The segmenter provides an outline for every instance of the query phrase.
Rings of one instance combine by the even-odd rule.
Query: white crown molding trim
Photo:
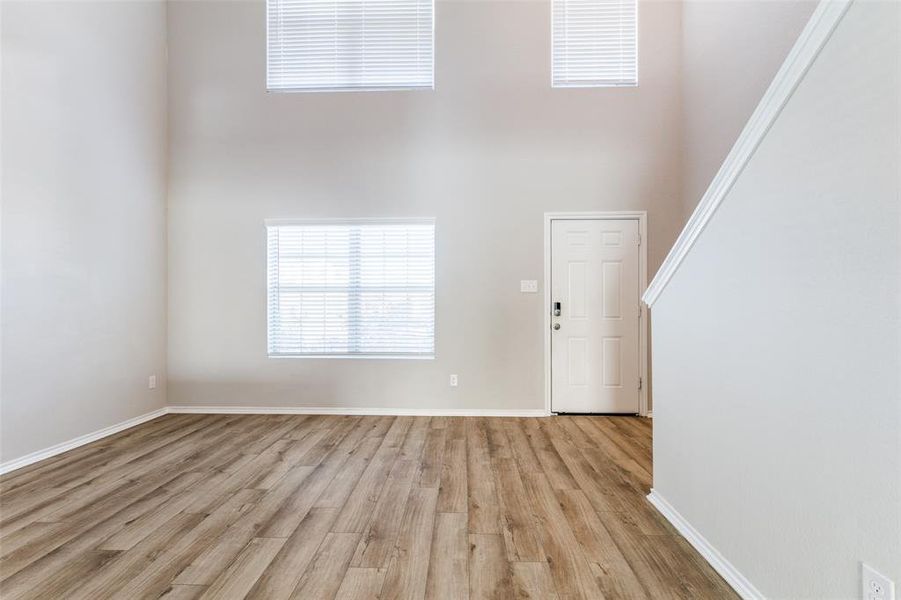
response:
[[[725,557],[653,488],[647,497],[648,501],[658,510],[736,592],[744,600],[765,600],[765,596],[743,575]]]
[[[499,409],[435,409],[413,408],[367,408],[303,406],[281,407],[233,406],[199,406],[171,406],[167,408],[170,413],[224,414],[312,414],[335,415],[392,416],[459,416],[488,417],[542,417],[548,414],[542,409],[515,409],[511,410]]]
[[[828,40],[853,0],[821,0],[805,27],[708,188],[642,298],[648,306],[652,306],[668,283],[747,165],[749,161]]]
[[[13,471],[101,439],[167,414],[169,411],[167,406],[159,409],[84,435],[39,451],[0,464],[0,475]]]

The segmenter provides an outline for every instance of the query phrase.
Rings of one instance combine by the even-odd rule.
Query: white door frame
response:
[[[641,243],[639,247],[639,299],[647,288],[647,211],[607,211],[605,212],[544,212],[544,294],[543,319],[545,395],[545,411],[548,415],[552,414],[551,349],[551,337],[550,333],[551,323],[550,307],[551,299],[551,225],[554,220],[612,220],[637,219]],[[642,383],[639,393],[639,415],[648,416],[648,379],[647,375],[648,359],[647,310],[640,301],[639,342],[640,375]]]

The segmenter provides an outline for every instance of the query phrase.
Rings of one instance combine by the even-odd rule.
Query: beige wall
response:
[[[808,20],[817,0],[684,0],[682,21],[683,167],[682,195],[686,220],[692,212],[714,176]]]
[[[266,94],[264,2],[173,2],[169,8],[170,185],[169,190],[169,404],[256,405],[519,409],[543,409],[543,295],[519,293],[519,279],[542,279],[544,211],[648,209],[651,274],[656,270],[680,227],[678,152],[680,7],[676,2],[642,3],[640,87],[633,89],[550,89],[548,2],[470,2],[455,0],[437,2],[436,90],[415,92]],[[283,217],[357,217],[409,215],[437,217],[437,358],[433,361],[316,359],[270,359],[266,358],[264,219]],[[448,387],[449,373],[460,374],[459,388]]]
[[[901,205],[901,3],[859,1],[854,4],[653,309],[655,362],[654,488],[768,598],[858,598],[861,559],[901,583]]]
[[[3,2],[2,7],[2,318],[2,461],[8,461],[165,406],[165,151],[166,147],[165,48],[165,4],[161,2]],[[160,377],[158,390],[147,390],[147,377],[154,372]]]

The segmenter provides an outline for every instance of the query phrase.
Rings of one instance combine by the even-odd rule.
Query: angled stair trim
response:
[[[853,0],[821,0],[801,34],[758,105],[705,193],[642,298],[648,306],[652,306],[678,269],[682,262],[737,180],[837,26]]]

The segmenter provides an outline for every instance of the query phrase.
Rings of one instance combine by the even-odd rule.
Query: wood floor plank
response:
[[[359,419],[352,417],[326,430],[326,434],[322,437],[302,455],[298,463],[302,465],[313,466],[319,465],[325,458],[331,455],[334,449],[338,447],[342,440],[357,426]]]
[[[628,473],[634,482],[638,482],[642,488],[649,490],[652,484],[652,479],[650,470],[639,464],[595,425],[591,417],[574,417],[573,419],[581,429],[595,441],[595,449],[585,450],[586,455],[590,457],[594,455],[619,466]]]
[[[439,488],[438,508],[439,512],[451,512],[466,513],[468,506],[467,473],[467,455],[465,439],[447,437],[444,451]]]
[[[423,449],[418,480],[419,487],[439,487],[440,483],[442,466],[446,437],[446,428],[430,428],[427,434]]]
[[[524,476],[526,486],[538,524],[537,530],[550,567],[555,589],[561,600],[602,598],[602,594],[596,585],[588,563],[574,534],[568,526],[553,489],[547,477],[542,473],[529,473]]]
[[[396,543],[394,554],[387,570],[385,581],[382,590],[382,598],[386,600],[418,600],[424,598],[427,582],[430,552],[437,504],[438,490],[433,488],[414,488],[410,493],[400,533]]]
[[[55,489],[66,489],[83,482],[85,478],[92,478],[98,473],[98,469],[110,469],[113,460],[123,464],[130,459],[152,451],[161,445],[190,434],[197,429],[213,426],[224,419],[206,419],[198,415],[168,415],[112,436],[0,476],[0,499],[7,508],[14,496],[31,493],[45,487],[47,479],[53,479]],[[191,417],[186,420],[174,417]]]
[[[639,580],[651,595],[662,589],[673,598],[691,599],[698,598],[717,598],[709,592],[714,591],[724,598],[736,597],[724,590],[712,590],[696,584],[697,579],[688,571],[683,572],[678,559],[679,551],[673,548],[673,539],[669,536],[648,536],[642,533],[638,525],[625,514],[601,514],[600,517]]]
[[[167,497],[164,487],[167,482],[180,476],[172,472],[149,477],[142,481],[130,481],[107,492],[106,496],[99,499],[90,507],[70,516],[62,528],[41,535],[3,559],[0,569],[4,583],[13,578],[28,580],[33,578],[33,573],[42,573],[48,575],[58,569],[65,568],[66,559],[97,548],[98,544],[133,520],[162,503]]]
[[[171,585],[159,598],[159,600],[196,600],[201,597],[206,590],[206,586],[180,585]]]
[[[546,562],[517,562],[512,564],[513,574],[513,595],[516,600],[557,600],[558,596],[554,588],[549,566]],[[610,597],[612,600],[616,597]]]
[[[298,600],[307,600],[333,598],[340,588],[352,557],[362,535],[358,533],[328,533],[314,558],[313,563],[309,566],[291,597]]]
[[[194,487],[203,479],[203,474],[191,472],[181,480],[173,490],[173,486],[167,486],[174,494],[172,495],[153,510],[130,522],[116,533],[102,542],[98,547],[103,550],[114,550],[125,551],[131,548],[184,512],[193,500]]]
[[[566,468],[580,489],[584,490],[598,510],[609,512],[622,510],[624,505],[623,499],[615,493],[610,484],[610,479],[600,479],[594,467],[585,457],[581,450],[562,434],[561,428],[552,423],[548,422],[543,427]]]
[[[418,462],[408,459],[398,459],[390,473],[361,540],[359,549],[350,565],[354,567],[384,568],[388,565],[399,531],[414,477],[418,469]]]
[[[267,493],[245,514],[239,516],[217,540],[216,543],[210,545],[182,571],[173,582],[179,584],[210,585],[254,537],[263,537],[260,533],[263,525],[291,498],[316,467],[297,466],[271,490]]]
[[[449,417],[443,416],[436,416],[438,417],[433,417],[430,423],[430,427],[433,429],[443,429],[447,428],[447,425]]]
[[[469,534],[470,551],[469,562],[469,596],[471,600],[509,600],[514,598],[512,562],[507,561],[503,537],[495,534]]]
[[[387,598],[453,600],[474,598],[564,600],[604,598],[734,599],[734,592],[646,500],[651,481],[652,423],[633,417],[472,418],[315,415],[192,415],[169,415],[0,477],[0,588],[1,598],[132,599],[250,598],[255,600]]]
[[[319,497],[314,505],[317,508],[341,508],[345,503],[382,442],[382,437],[365,437],[359,444],[353,453],[331,481]]]
[[[328,508],[313,508],[304,518],[282,547],[279,552],[249,592],[246,598],[260,600],[286,600],[290,597],[326,536],[337,515],[337,510]]]
[[[612,440],[639,464],[644,466],[650,470],[652,459],[649,447],[642,448],[631,436],[624,433],[621,428],[616,426],[615,419],[608,419],[594,422],[596,428],[601,431]]]
[[[531,561],[542,561],[546,558],[538,540],[532,509],[528,501],[526,491],[515,460],[511,458],[494,460],[495,475],[498,485],[502,528],[507,557],[512,562]]]
[[[262,453],[270,447],[271,445],[285,437],[289,431],[295,427],[295,421],[288,415],[272,415],[264,421],[266,425],[264,433],[246,445],[242,449],[242,453],[255,455]]]
[[[271,517],[259,534],[264,537],[289,537],[308,511],[313,508],[347,463],[354,455],[361,436],[366,430],[356,427],[348,433],[314,469],[312,474],[301,489]],[[387,433],[380,448],[387,446],[395,452],[398,441],[389,441]]]
[[[104,497],[114,494],[133,485],[133,480],[149,472],[159,473],[159,467],[168,461],[178,464],[192,452],[216,440],[205,440],[205,435],[211,430],[215,432],[223,425],[217,420],[206,426],[201,422],[179,435],[167,445],[158,447],[156,442],[151,444],[153,450],[143,453],[139,451],[127,452],[125,458],[109,457],[104,468],[73,478],[66,475],[62,477],[64,489],[62,493],[48,501],[38,503],[18,513],[8,513],[4,503],[4,514],[0,524],[0,536],[5,536],[31,523],[39,521],[61,521],[71,515],[82,513],[86,507],[91,507]],[[55,480],[52,488],[61,489]]]
[[[173,517],[153,531],[136,545],[118,553],[115,557],[85,580],[80,581],[81,585],[67,594],[67,600],[89,600],[114,597],[117,591],[152,562],[153,558],[171,543],[186,530],[195,527],[202,519],[201,515],[182,513]]]
[[[508,438],[503,419],[489,418],[483,420],[486,431],[489,455],[492,460],[503,459],[513,459],[513,454],[511,444]]]
[[[235,560],[222,575],[212,582],[202,597],[206,600],[225,600],[244,597],[285,543],[285,539],[273,538],[255,538],[245,547]]]
[[[5,600],[37,600],[47,598],[66,598],[69,591],[82,582],[94,572],[116,557],[119,553],[115,551],[91,550],[70,556],[62,567],[45,574],[40,574],[40,579],[33,578],[11,578],[0,583],[0,596]]]
[[[33,543],[38,539],[54,539],[58,533],[65,529],[66,524],[57,522],[36,522],[29,525],[12,533],[0,540],[0,563],[8,558],[15,552],[21,548]]]
[[[408,418],[397,417],[391,428],[385,436],[381,445],[342,509],[332,531],[339,532],[351,532],[362,533],[380,496],[382,488],[386,482],[407,431],[412,423]]]
[[[155,559],[137,576],[119,590],[118,595],[123,598],[154,597],[161,595],[175,582],[176,577],[200,555],[209,548],[218,544],[227,533],[231,525],[253,511],[264,495],[263,490],[243,489],[233,494],[200,522],[198,526],[188,531],[169,548]]]
[[[385,568],[366,568],[350,567],[347,571],[336,596],[336,600],[379,600],[385,576]]]
[[[562,490],[557,493],[563,512],[591,567],[598,585],[605,597],[637,600],[646,597],[647,593],[593,508],[582,490]]]
[[[538,419],[524,419],[523,423],[526,436],[533,451],[541,467],[540,472],[544,473],[554,489],[578,489],[578,485],[569,471],[550,439],[542,428]]]
[[[500,507],[497,489],[490,458],[487,427],[484,419],[471,419],[467,431],[467,473],[469,533],[502,534]]]
[[[542,466],[536,455],[524,430],[521,421],[524,419],[505,419],[505,428],[513,455],[521,472],[525,473],[542,471]]]
[[[430,557],[426,598],[442,598],[448,600],[466,600],[469,596],[468,584],[469,580],[468,520],[465,513],[437,513]]]
[[[415,417],[409,429],[400,452],[400,458],[406,460],[411,460],[419,462],[429,429],[430,417]]]

